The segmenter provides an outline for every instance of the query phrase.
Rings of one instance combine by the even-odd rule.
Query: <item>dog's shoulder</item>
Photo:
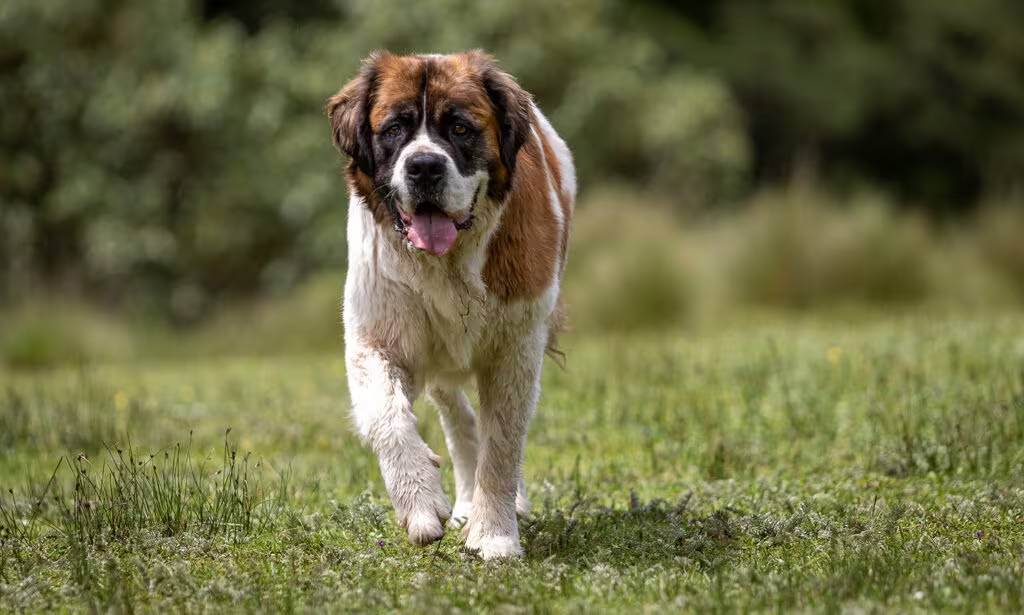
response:
[[[485,283],[489,291],[505,302],[537,299],[550,287],[558,283],[567,256],[569,232],[575,197],[575,170],[567,147],[538,109],[534,108],[530,135],[519,152],[511,190],[498,227],[488,247],[487,260],[483,273]]]

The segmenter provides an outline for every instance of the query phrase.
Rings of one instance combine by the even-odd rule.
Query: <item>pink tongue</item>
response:
[[[453,245],[457,234],[457,230],[453,221],[438,211],[434,210],[415,214],[412,219],[412,225],[408,232],[408,237],[415,247],[428,251],[433,254],[439,256],[444,255]]]

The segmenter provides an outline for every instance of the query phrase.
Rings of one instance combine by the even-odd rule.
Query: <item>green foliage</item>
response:
[[[447,0],[445,6],[351,1],[345,7],[343,20],[314,19],[297,28],[275,19],[249,34],[230,18],[204,21],[191,2],[173,0],[154,7],[127,2],[78,2],[12,0],[0,14],[0,55],[9,72],[0,89],[5,114],[0,119],[0,233],[5,236],[0,277],[9,296],[27,279],[68,280],[91,295],[189,322],[207,314],[210,305],[241,293],[289,289],[311,270],[344,265],[344,185],[321,111],[324,100],[354,74],[358,61],[374,48],[452,50],[487,46],[537,97],[576,148],[584,178],[623,176],[686,192],[695,204],[737,194],[748,163],[740,116],[727,89],[715,77],[673,64],[638,32],[617,30],[612,7],[569,0],[518,5]],[[670,100],[649,86],[656,79],[670,89]],[[507,28],[526,14],[532,16],[528,27]]]
[[[690,3],[680,11],[663,8],[647,20],[659,24],[657,42],[726,80],[749,118],[759,176],[785,177],[801,164],[818,165],[827,178],[843,185],[867,178],[931,209],[965,209],[986,191],[1018,187],[1024,162],[1024,82],[1019,78],[1024,65],[1024,38],[1018,35],[1024,20],[1024,7],[1014,0],[981,0],[969,3],[904,0],[881,2],[869,0],[774,0],[728,0],[712,3]],[[692,35],[696,22],[701,36]]]
[[[934,293],[930,268],[936,259],[937,252],[932,234],[922,220],[899,214],[883,201],[864,196],[840,208],[806,188],[794,187],[784,192],[764,195],[755,204],[739,228],[735,253],[727,271],[739,298],[752,303],[785,307],[811,307],[833,302],[853,302],[887,304],[919,301]]]
[[[576,213],[570,258],[562,286],[571,330],[597,332],[719,323],[761,308],[808,310],[812,309],[949,307],[958,308],[1017,304],[1014,295],[1024,274],[1020,210],[1003,206],[982,211],[975,223],[944,229],[922,217],[896,209],[885,199],[867,192],[840,202],[810,186],[797,184],[756,194],[745,209],[723,215],[681,217],[666,200],[622,191],[604,191],[584,199]]]
[[[1024,263],[1021,250],[1022,216],[1010,203],[984,208],[970,223],[948,228],[893,207],[884,199],[868,192],[838,202],[812,186],[795,185],[754,195],[749,206],[717,216],[683,215],[666,198],[622,189],[591,192],[579,204],[574,221],[570,256],[561,286],[570,332],[585,333],[715,327],[766,309],[834,312],[848,309],[957,310],[1020,305]],[[343,270],[311,274],[289,291],[224,302],[197,326],[184,331],[140,319],[115,319],[94,307],[37,297],[0,313],[0,364],[12,368],[42,368],[63,364],[101,364],[145,357],[177,358],[203,356],[289,354],[342,350],[340,311]]]
[[[631,203],[628,193],[611,192],[592,199],[579,209],[573,231],[572,250],[567,266],[562,291],[571,330],[590,331],[629,330],[664,327],[688,321],[695,309],[697,276],[683,249],[678,224],[669,211]]]
[[[310,276],[288,293],[239,302],[224,306],[186,336],[177,335],[171,340],[154,339],[157,350],[176,355],[274,354],[316,351],[342,352],[341,302],[344,272],[336,271]]]
[[[1013,199],[987,205],[981,213],[978,223],[978,230],[976,241],[982,255],[989,263],[1020,295],[1024,298],[1024,204]]]
[[[45,296],[32,298],[0,313],[4,325],[0,330],[0,364],[17,368],[37,368],[62,363],[86,363],[124,359],[132,355],[139,337],[131,328],[82,304],[74,304]]]
[[[311,265],[340,264],[344,243],[322,235],[340,224],[342,189],[332,176],[337,165],[318,113],[323,95],[316,80],[302,79],[289,56],[296,52],[287,32],[268,32],[253,42],[228,21],[201,26],[186,2],[174,1],[151,7],[130,3],[77,2],[73,11],[59,3],[18,2],[4,11],[0,29],[14,78],[4,79],[4,143],[29,146],[4,148],[2,168],[13,171],[3,195],[4,231],[13,230],[5,248],[23,268],[41,267],[50,275],[70,275],[92,286],[90,293],[132,286],[134,298],[169,306],[176,317],[189,320],[202,312],[210,292],[286,286]]]
[[[28,288],[69,292],[127,312],[191,323],[214,313],[213,306],[288,291],[317,271],[343,269],[345,190],[321,110],[325,99],[346,81],[371,49],[386,47],[398,52],[488,49],[531,91],[575,152],[583,192],[611,182],[671,200],[671,208],[689,211],[731,204],[806,169],[817,175],[831,194],[868,184],[881,187],[930,212],[970,207],[980,196],[1018,189],[1024,161],[1024,42],[1020,2],[983,0],[968,4],[914,0],[884,3],[857,0],[685,3],[566,0],[526,0],[522,2],[319,0],[305,3],[169,0],[152,6],[125,0],[6,0],[0,13],[0,302],[10,304]],[[843,251],[872,251],[871,271],[842,273],[870,295],[917,297],[928,293],[914,270],[904,291],[881,279],[894,260],[912,254],[922,242],[912,223],[897,222],[909,247],[846,245]],[[18,352],[27,364],[61,352],[26,334]],[[849,234],[883,234],[886,214],[861,212]],[[634,270],[654,268],[662,255],[646,252],[632,256]],[[1001,247],[988,261],[1013,271],[1013,256]],[[830,292],[830,283],[819,278],[801,295]]]
[[[484,562],[462,548],[456,529],[427,549],[412,547],[394,521],[373,453],[363,447],[344,421],[344,376],[337,356],[168,362],[0,375],[0,610],[191,611],[548,611],[557,612],[966,611],[1019,612],[1024,604],[1024,523],[1024,377],[1021,314],[987,309],[963,318],[782,319],[718,332],[608,334],[565,340],[569,368],[546,370],[540,408],[532,425],[525,472],[534,512],[519,522],[527,557],[519,562]],[[124,417],[113,435],[70,441],[49,436],[52,426],[69,420],[76,408],[81,426]],[[444,457],[444,441],[435,413],[424,404],[416,407],[425,440]],[[244,480],[246,450],[264,460],[261,473],[251,462]],[[22,432],[7,431],[28,413],[33,419]],[[130,432],[132,448],[106,450],[103,443],[126,442]],[[291,466],[285,482],[270,469]],[[231,424],[233,442],[225,448],[224,426]],[[450,494],[450,464],[441,468]]]

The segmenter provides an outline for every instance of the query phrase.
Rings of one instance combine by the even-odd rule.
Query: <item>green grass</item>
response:
[[[373,458],[349,432],[341,353],[332,356],[227,359],[0,373],[0,610],[346,610],[471,611],[946,610],[1021,611],[1024,603],[1024,317],[1012,313],[968,316],[908,316],[765,320],[702,333],[567,338],[568,370],[548,366],[541,407],[531,429],[527,473],[534,512],[520,522],[527,558],[517,562],[484,562],[461,549],[456,531],[426,550],[411,547],[396,527]],[[445,450],[437,419],[423,406],[422,432],[435,451]]]

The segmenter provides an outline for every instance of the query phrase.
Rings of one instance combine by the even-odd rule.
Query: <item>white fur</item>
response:
[[[558,161],[561,171],[562,190],[569,195],[572,201],[576,199],[577,188],[575,169],[570,150],[564,141],[557,133],[544,115],[537,111],[535,116],[545,137],[552,149]]]
[[[548,335],[548,322],[559,294],[558,268],[546,290],[536,300],[503,302],[488,292],[482,278],[489,241],[500,222],[501,204],[481,202],[472,229],[460,232],[452,250],[442,258],[413,250],[398,233],[377,223],[359,196],[352,196],[348,224],[349,260],[343,311],[349,386],[356,430],[378,455],[382,475],[399,521],[415,544],[425,544],[442,536],[447,518],[462,526],[467,546],[487,558],[521,555],[516,514],[528,511],[522,466],[527,428],[539,397],[541,368]],[[441,488],[438,457],[419,436],[411,404],[423,390],[438,409],[455,472],[456,502],[454,515]],[[461,386],[476,377],[482,409],[477,418]],[[566,223],[552,189],[548,192],[561,225]],[[573,175],[572,162],[562,162],[561,177]],[[409,147],[430,147],[420,134]],[[538,110],[534,111],[544,130],[551,129]],[[565,149],[564,142],[548,137],[553,145]],[[576,184],[574,179],[563,179],[563,187]]]

